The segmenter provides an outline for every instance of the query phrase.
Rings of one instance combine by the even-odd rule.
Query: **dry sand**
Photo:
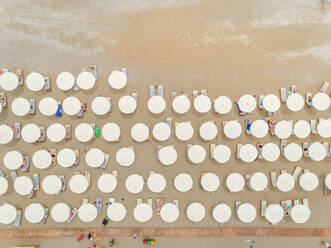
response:
[[[90,108],[82,120],[65,116],[60,119],[46,117],[39,114],[18,119],[7,110],[1,116],[1,123],[11,124],[19,120],[23,125],[32,122],[45,127],[53,122],[72,123],[74,127],[80,122],[94,122],[101,127],[105,122],[116,121],[121,127],[121,143],[109,144],[100,138],[87,146],[73,140],[59,144],[47,143],[28,145],[22,141],[3,146],[0,152],[1,159],[7,150],[16,149],[30,155],[44,145],[53,148],[69,147],[83,149],[98,147],[111,155],[112,160],[106,171],[119,169],[119,185],[113,194],[101,194],[97,188],[97,179],[103,170],[92,170],[92,186],[85,194],[75,195],[68,190],[56,197],[46,195],[41,189],[31,201],[19,196],[12,190],[0,199],[10,202],[23,209],[32,202],[39,202],[50,208],[57,202],[67,202],[73,207],[79,206],[83,197],[93,202],[98,195],[105,200],[111,197],[118,199],[123,198],[129,213],[124,222],[110,224],[114,226],[143,226],[134,220],[132,212],[137,197],[158,199],[162,197],[168,200],[180,199],[180,216],[177,222],[170,224],[163,223],[157,215],[143,227],[217,227],[211,216],[211,210],[218,202],[225,202],[232,206],[236,200],[253,203],[259,211],[260,199],[275,203],[281,200],[309,198],[312,211],[310,221],[300,227],[329,227],[331,200],[322,195],[322,182],[316,191],[309,193],[302,190],[298,185],[290,193],[281,193],[270,189],[266,194],[247,191],[232,195],[225,189],[224,178],[231,172],[248,173],[258,171],[269,172],[284,169],[292,171],[297,164],[318,174],[321,182],[329,170],[330,158],[320,162],[312,162],[306,158],[297,163],[289,163],[283,158],[274,163],[259,161],[249,165],[239,162],[233,157],[226,165],[217,165],[208,158],[203,165],[191,165],[185,157],[185,144],[176,140],[173,136],[164,144],[174,144],[179,154],[176,164],[169,168],[164,167],[155,159],[157,142],[153,140],[143,144],[135,144],[129,136],[132,124],[143,121],[152,128],[153,124],[170,116],[176,121],[191,120],[196,132],[190,143],[201,144],[209,151],[209,144],[201,141],[198,134],[198,128],[205,120],[215,120],[220,128],[221,120],[242,119],[235,110],[223,117],[212,114],[198,115],[193,110],[183,116],[178,116],[171,112],[169,95],[171,91],[184,91],[189,94],[195,89],[206,89],[212,99],[225,94],[235,101],[244,93],[261,94],[278,93],[280,87],[288,87],[292,84],[297,84],[300,93],[316,92],[318,84],[330,79],[331,55],[331,10],[329,1],[312,1],[295,0],[290,2],[276,1],[212,1],[208,0],[154,1],[108,1],[33,1],[1,0],[0,5],[0,68],[22,68],[26,76],[33,69],[51,77],[53,87],[50,92],[34,93],[22,88],[8,94],[10,103],[15,97],[37,98],[37,103],[43,96],[52,96],[59,101],[71,94],[90,104],[96,95],[111,96],[115,105],[109,117],[96,118]],[[56,75],[62,71],[70,71],[76,75],[90,64],[98,64],[99,78],[96,88],[92,92],[62,93],[55,86]],[[147,188],[137,196],[128,193],[124,186],[125,177],[133,173],[140,173],[146,178],[150,169],[167,176],[167,188],[164,194],[151,193]],[[168,110],[160,116],[152,116],[145,110],[150,84],[164,84]],[[114,92],[108,85],[107,80],[110,70],[128,67],[128,86],[122,93]],[[222,180],[222,187],[213,194],[202,192],[198,186],[200,172],[216,172]],[[120,168],[113,159],[118,148],[134,144],[136,152],[136,162],[131,168]],[[132,116],[126,117],[119,113],[117,102],[121,95],[139,93],[138,111]],[[88,225],[77,218],[69,225],[56,224],[50,217],[45,225],[31,225],[23,217],[22,228],[80,227],[99,226],[106,213],[106,207],[98,219]],[[192,201],[200,201],[206,206],[207,217],[198,225],[191,223],[185,216],[186,206]],[[293,115],[283,105],[281,111],[275,115],[275,119],[315,119],[321,117],[330,117],[330,110],[320,113],[310,110],[305,110]],[[173,188],[173,179],[179,172],[189,172],[194,177],[194,190],[182,195]],[[43,177],[48,174],[65,174],[67,179],[77,171],[88,170],[82,153],[79,167],[65,169],[58,166],[44,171],[31,167],[29,174],[38,173]],[[215,143],[227,143],[235,153],[236,143],[256,143],[256,139],[245,135],[234,141],[230,141],[219,135]],[[244,225],[234,215],[227,226],[269,226],[265,219],[258,217],[252,224]],[[278,227],[299,227],[287,218],[280,223]],[[280,142],[274,137],[267,136],[262,142]],[[256,120],[264,115],[258,110],[251,118]],[[306,141],[321,140],[318,136],[310,137]],[[9,175],[9,171],[1,165],[1,170]],[[291,141],[301,142],[292,136]]]

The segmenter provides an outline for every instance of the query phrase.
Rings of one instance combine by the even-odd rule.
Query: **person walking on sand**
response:
[[[133,239],[136,239],[138,235],[137,231],[136,233],[135,231],[133,234]]]

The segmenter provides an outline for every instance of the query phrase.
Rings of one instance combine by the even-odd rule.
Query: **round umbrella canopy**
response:
[[[240,136],[242,132],[242,128],[240,124],[237,120],[231,120],[233,121],[228,121],[224,126],[224,134],[227,138],[231,139],[235,139],[239,137]]]
[[[5,203],[0,206],[0,223],[3,224],[11,224],[16,218],[17,214],[16,209],[13,205],[6,203]]]
[[[58,123],[52,123],[47,129],[47,136],[49,140],[55,143],[61,142],[61,141],[65,139],[66,133],[66,129],[62,124]]]
[[[276,161],[279,157],[280,155],[280,151],[279,146],[273,143],[268,143],[264,145],[263,145],[261,153],[262,153],[263,158],[267,161],[272,162]]]
[[[59,73],[56,80],[56,84],[59,89],[64,91],[68,91],[69,90],[74,86],[75,80],[74,76],[69,72],[63,72]]]
[[[245,144],[240,148],[239,155],[241,160],[247,163],[248,163],[252,162],[256,160],[257,156],[258,155],[257,150],[255,146],[251,144]]]
[[[226,180],[226,185],[230,192],[237,192],[242,191],[245,185],[245,181],[243,177],[238,173],[232,173],[230,174],[229,174]]]
[[[320,92],[316,94],[315,94],[312,99],[312,105],[316,110],[320,111],[324,111],[328,109],[330,105],[330,98],[327,94]]]
[[[105,97],[101,96],[98,96],[94,98],[92,102],[91,107],[93,111],[96,115],[100,115],[101,116],[106,114],[109,113],[109,112],[111,108],[111,104],[109,99]]]
[[[162,206],[160,211],[160,215],[163,221],[171,223],[177,220],[179,216],[179,210],[177,206],[175,204],[171,203],[167,203]]]
[[[133,174],[129,176],[128,176],[125,182],[126,189],[131,193],[136,194],[142,191],[143,189],[144,184],[144,180],[143,177],[137,174]]]
[[[226,114],[230,112],[232,108],[232,101],[226,96],[220,96],[214,100],[214,109],[216,113],[221,114]]]
[[[315,142],[311,144],[308,149],[310,158],[315,161],[319,161],[323,160],[326,156],[327,155],[327,151],[323,144],[322,144],[319,142]]]
[[[101,175],[98,180],[98,187],[100,191],[104,193],[108,193],[113,192],[116,188],[117,184],[117,180],[113,175],[109,173],[104,173],[106,174]]]
[[[250,179],[250,184],[253,190],[258,191],[262,191],[266,189],[268,184],[268,180],[265,174],[261,172],[253,173]]]
[[[195,202],[189,205],[186,212],[188,219],[195,223],[197,223],[201,221],[205,216],[206,213],[205,208],[201,203]]]
[[[72,192],[78,194],[84,193],[87,190],[89,183],[87,179],[84,175],[78,174],[76,174],[71,177],[69,181],[69,187]]]
[[[278,204],[269,204],[266,209],[265,216],[268,221],[273,224],[276,224],[282,220],[284,216],[284,211],[282,207]]]
[[[212,151],[213,158],[219,163],[223,163],[221,164],[228,162],[231,156],[231,149],[226,145],[216,145]]]
[[[104,152],[97,148],[92,148],[86,153],[85,160],[86,164],[91,167],[94,168],[100,167],[103,163],[105,159],[105,155]]]
[[[163,175],[156,173],[154,173],[150,175],[147,180],[147,185],[148,187],[152,192],[159,193],[164,191],[166,186],[166,180]]]
[[[75,129],[75,136],[77,140],[83,143],[85,143],[89,141],[93,138],[94,132],[94,131],[91,125],[87,123],[81,123],[77,125]]]
[[[301,110],[304,106],[304,98],[299,94],[297,93],[293,93],[289,95],[287,99],[286,104],[289,110],[296,112]]]
[[[317,128],[318,133],[321,137],[326,138],[330,138],[331,136],[331,120],[325,119],[327,120],[323,120],[318,123]]]
[[[77,114],[78,114],[81,109],[81,104],[80,100],[76,97],[72,96],[65,98],[62,105],[64,113],[66,113],[68,115],[73,116]]]
[[[247,203],[244,203],[240,205],[237,210],[237,215],[240,220],[245,223],[249,223],[253,222],[256,217],[256,211],[255,207],[251,204]]]
[[[41,222],[45,215],[45,209],[41,204],[37,203],[33,203],[26,207],[24,214],[25,212],[25,217],[30,223],[35,224]]]
[[[134,150],[130,148],[125,147],[120,149],[119,149],[116,154],[116,161],[117,161],[119,165],[127,167],[132,165],[135,160],[135,154]]]
[[[59,151],[57,155],[57,163],[62,167],[67,168],[73,166],[76,160],[76,156],[75,152],[71,149],[67,148],[64,148]]]
[[[275,127],[275,133],[278,138],[282,139],[286,139],[290,137],[292,133],[292,126],[290,122],[286,120],[283,120],[279,122],[278,121]]]
[[[23,162],[23,158],[22,154],[18,151],[8,151],[3,158],[3,163],[7,169],[14,170],[16,170],[22,166]]]
[[[134,217],[138,222],[142,222],[143,223],[148,221],[152,218],[153,214],[153,211],[150,205],[143,203],[142,204],[138,204],[134,209]]]
[[[264,120],[257,120],[252,123],[250,130],[253,136],[257,138],[262,138],[266,136],[268,134],[269,128],[267,124]]]
[[[177,123],[175,126],[175,133],[177,138],[182,141],[187,141],[193,137],[194,131],[193,127],[190,122],[180,122],[182,123]]]
[[[232,213],[231,208],[226,204],[222,203],[217,205],[216,205],[213,210],[213,217],[218,223],[222,224],[228,222],[230,220]]]
[[[14,182],[14,188],[17,193],[21,195],[25,196],[31,193],[33,189],[33,184],[32,179],[26,176],[20,176],[16,178]]]
[[[184,114],[188,112],[190,108],[190,102],[189,98],[185,95],[179,95],[174,98],[172,102],[172,107],[173,111],[179,114]]]
[[[163,97],[158,95],[156,95],[151,97],[150,97],[147,104],[148,110],[153,114],[160,114],[164,111],[166,107],[166,103]]]
[[[299,145],[295,143],[290,143],[290,144],[286,146],[284,150],[284,154],[285,158],[291,162],[296,162],[300,160],[303,154],[302,147]]]
[[[108,123],[106,123],[102,128],[101,132],[102,136],[106,141],[111,142],[118,141],[120,138],[120,132],[121,134],[120,128],[116,123],[110,122]]]
[[[292,190],[294,188],[295,184],[295,180],[293,176],[291,174],[287,173],[282,173],[282,174],[278,176],[277,181],[277,187],[280,191],[284,192],[288,192]]]
[[[136,110],[137,106],[137,102],[134,97],[130,96],[131,95],[127,95],[122,97],[121,97],[118,102],[118,106],[120,111],[124,114],[131,114]]]
[[[123,220],[126,216],[126,213],[127,211],[124,205],[120,203],[115,202],[110,205],[109,206],[107,210],[107,214],[110,220],[117,222],[119,222]]]
[[[7,91],[12,91],[16,89],[18,85],[19,79],[18,81],[18,77],[15,73],[11,72],[4,72],[4,73],[0,75],[0,87],[3,89]]]
[[[21,116],[20,117],[24,116],[28,114],[30,110],[30,103],[27,99],[23,98],[17,98],[13,100],[11,107],[12,112],[17,116]]]
[[[305,120],[300,120],[296,122],[293,129],[294,134],[299,138],[307,138],[310,134],[311,131],[309,122]]]
[[[311,213],[309,209],[305,206],[301,204],[297,204],[299,205],[295,205],[291,210],[291,218],[295,223],[302,224],[308,221],[309,218]]]
[[[51,212],[51,216],[54,221],[59,223],[63,223],[63,222],[67,221],[70,216],[71,210],[69,206],[65,203],[57,203],[52,207]]]
[[[150,133],[149,128],[146,124],[142,123],[137,123],[133,125],[131,129],[131,136],[134,141],[139,142],[143,142],[149,139],[149,135]]]
[[[318,186],[319,182],[317,175],[311,172],[306,172],[301,176],[299,181],[301,188],[305,190],[306,191],[311,191],[315,190]]]
[[[32,161],[35,167],[39,169],[44,169],[48,168],[51,164],[52,160],[51,154],[48,151],[44,150],[40,150],[35,152],[32,158]]]
[[[171,165],[175,163],[177,159],[177,152],[173,145],[169,146],[165,146],[160,149],[158,153],[159,159],[162,164],[167,166]]]
[[[42,187],[44,192],[51,195],[55,195],[59,193],[61,189],[62,185],[62,180],[56,175],[49,175],[45,177],[42,182]]]
[[[186,192],[192,189],[193,185],[193,181],[192,176],[186,173],[181,173],[177,175],[174,180],[174,185],[176,189],[180,192]]]
[[[199,130],[200,136],[203,140],[208,141],[209,141],[216,138],[217,134],[217,127],[215,123],[211,121],[207,122],[206,122],[201,125]]]
[[[0,144],[6,144],[13,140],[14,134],[13,129],[7,125],[6,124],[2,124],[1,126],[0,124]]]
[[[37,141],[40,137],[40,127],[35,124],[33,124],[31,123],[24,126],[21,131],[21,135],[23,140],[28,143],[33,143]]]
[[[88,90],[93,88],[96,80],[95,79],[94,75],[91,72],[86,71],[82,72],[78,75],[76,80],[78,87],[84,90]]]
[[[97,212],[97,208],[93,205],[89,203],[87,203],[82,205],[81,205],[78,210],[78,215],[79,219],[80,219],[84,222],[91,222],[95,219],[96,219],[98,213]]]
[[[205,173],[201,178],[201,185],[204,190],[208,192],[212,192],[216,191],[219,187],[220,183],[219,177],[216,174],[212,173]]]
[[[251,95],[248,94],[241,96],[238,102],[239,107],[241,110],[242,111],[246,113],[250,113],[254,111],[257,105],[255,98]]]
[[[199,164],[203,162],[205,160],[206,156],[206,152],[204,148],[202,146],[198,145],[194,145],[188,148],[188,150],[187,155],[190,161],[195,164]]]
[[[275,112],[279,110],[280,106],[280,101],[278,97],[276,95],[272,94],[267,94],[263,99],[263,108],[269,112]]]
[[[210,111],[212,105],[211,101],[209,97],[205,95],[198,95],[198,96],[194,98],[194,107],[197,112],[202,113],[206,113]]]
[[[39,102],[39,110],[43,115],[47,116],[51,116],[55,115],[58,109],[58,104],[56,100],[54,98],[50,97],[43,97]]]
[[[26,78],[25,83],[28,89],[30,89],[32,91],[39,91],[43,89],[45,85],[45,80],[43,76],[39,73],[35,72],[31,72]]]
[[[159,141],[165,141],[170,137],[171,133],[171,129],[167,123],[163,122],[158,122],[160,123],[155,124],[152,131],[152,134],[155,139]]]
[[[121,71],[119,71],[115,70],[111,72],[108,78],[108,82],[111,87],[117,90],[122,89],[126,86],[127,82],[127,78],[126,74]]]

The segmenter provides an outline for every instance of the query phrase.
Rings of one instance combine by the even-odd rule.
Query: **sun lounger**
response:
[[[237,159],[240,160],[240,150],[243,145],[241,144],[237,144]]]
[[[137,198],[137,205],[142,204],[142,198]]]
[[[97,138],[96,137],[96,131],[95,133],[96,129],[96,124],[94,123],[92,123],[90,124],[93,130],[93,139]]]
[[[152,84],[150,87],[149,85],[149,96],[152,97],[155,95],[155,88]]]
[[[302,142],[302,146],[303,152],[304,157],[309,157],[309,149],[308,151],[309,147],[309,143],[307,142]]]
[[[16,179],[18,177],[16,172],[14,171],[15,172],[11,172],[10,175],[13,181],[13,183]]]
[[[288,120],[288,122],[289,122],[291,126],[292,134],[294,134],[293,128],[294,122],[293,120]]]
[[[178,208],[179,208],[179,201],[177,200],[173,200],[173,204]]]
[[[160,215],[160,211],[163,205],[167,203],[166,202],[164,199],[157,199],[156,202],[156,209],[157,215]]]
[[[161,85],[157,87],[157,91],[158,95],[163,97],[164,95],[164,87]]]
[[[128,72],[127,68],[123,68],[125,67],[121,68],[121,70],[127,77],[127,72],[128,74],[127,70]]]
[[[28,194],[25,196],[28,198],[32,198],[34,195],[35,191],[33,188],[32,191]]]
[[[301,167],[297,166],[296,167],[293,173],[293,178],[294,176],[295,181],[297,181],[297,178],[300,173],[302,169]]]
[[[309,206],[309,202],[307,198],[303,198],[302,201],[304,206],[306,206],[307,208],[311,208]]]
[[[21,135],[21,123],[15,123],[14,126],[14,139],[20,139]]]
[[[18,85],[20,85],[20,86],[24,84],[23,71],[20,69],[16,69],[16,71],[15,72],[18,77]]]
[[[45,83],[44,86],[44,90],[50,90],[51,86],[50,78],[49,77],[45,77],[44,79]]]
[[[49,213],[48,208],[45,208],[45,214],[43,219],[42,219],[40,223],[43,224],[45,223],[48,217]]]
[[[295,85],[293,85],[290,87],[290,91],[293,95],[293,93],[297,93],[298,91],[297,86]]]
[[[253,120],[245,119],[244,119],[246,133],[247,135],[251,135],[250,127],[247,126],[249,125],[248,122],[251,121]]]
[[[96,206],[98,214],[100,214],[102,210],[102,197],[97,197],[96,200]]]
[[[287,101],[287,92],[286,88],[280,88],[281,101],[284,103]]]
[[[5,176],[4,172],[0,171],[0,176],[5,177]]]
[[[299,201],[300,200],[293,200],[294,206],[298,205],[299,203],[300,205]]]
[[[157,147],[156,159],[159,160],[159,153],[163,146],[159,145]]]
[[[62,183],[62,185],[60,190],[61,192],[65,191],[66,187],[66,180],[64,175],[60,175],[59,178],[61,179]]]
[[[284,155],[284,151],[287,144],[286,140],[280,140],[280,151],[282,155]]]
[[[46,135],[45,128],[44,127],[40,127],[40,136],[38,140],[38,142],[42,142],[45,141]]]
[[[110,205],[114,203],[115,203],[115,198],[109,198],[108,201],[108,205]]]
[[[198,90],[193,90],[192,93],[193,99],[195,99],[199,94]]]
[[[310,107],[312,104],[312,93],[306,93],[306,98],[305,96],[307,106]]]
[[[36,110],[36,100],[34,99],[29,99],[30,106],[29,113],[30,114],[35,114]]]
[[[69,223],[72,221],[77,214],[78,213],[78,209],[76,208],[75,208],[71,211],[70,216],[67,220],[66,222]]]
[[[152,199],[148,199],[147,202],[148,205],[152,208],[153,208],[153,200]]]
[[[207,90],[205,89],[201,90],[200,91],[200,95],[204,95],[207,96]]]
[[[17,227],[21,225],[22,211],[20,210],[16,210],[16,214],[17,214],[15,219],[14,222],[14,226]]]
[[[112,174],[117,180],[118,176],[118,171],[117,170],[113,170],[112,173]]]
[[[0,98],[2,107],[5,108],[6,107],[8,102],[6,93],[0,93]]]
[[[272,187],[277,188],[277,176],[276,172],[270,172],[270,176],[271,182]]]
[[[328,142],[323,142],[323,144],[326,150],[327,157],[330,157],[330,153],[329,146]]]
[[[112,108],[112,104],[111,97],[106,97],[110,105],[109,112],[111,112]]]
[[[282,207],[284,211],[284,216],[289,216],[288,207],[288,206],[286,201],[281,201],[280,204]]]
[[[29,170],[30,164],[30,157],[26,155],[23,156],[23,161],[22,170],[23,172],[27,172]]]
[[[323,87],[321,87],[319,92],[323,93],[327,93],[326,92],[330,84],[328,82],[324,82],[322,86]]]
[[[239,207],[242,203],[241,201],[235,201],[235,207],[236,213]]]
[[[138,100],[138,94],[136,93],[132,93],[132,97],[134,98],[137,103]]]
[[[213,153],[214,150],[216,146],[215,144],[210,144],[210,157],[213,158],[214,158]]]
[[[82,201],[82,202],[81,206],[87,204],[88,203],[88,199],[86,198],[85,197]]]
[[[105,153],[104,152],[105,158],[103,162],[100,167],[100,168],[104,168],[102,169],[106,168],[107,165],[109,160],[110,155]]]
[[[75,79],[75,82],[73,88],[74,91],[79,91],[80,89],[77,83],[77,79]]]
[[[246,182],[246,184],[249,190],[252,189],[250,183],[251,175],[250,174],[246,174],[245,176]]]
[[[90,178],[91,180],[90,175],[90,171],[85,171],[84,175],[88,181],[88,185],[90,185]]]
[[[66,124],[65,126],[66,132],[65,139],[69,140],[71,137],[71,124]]]
[[[264,217],[265,217],[265,213],[267,206],[267,201],[263,200],[261,202],[261,216]]]
[[[171,101],[173,101],[177,95],[177,93],[176,92],[172,92],[171,91],[170,96]]]
[[[98,81],[97,70],[97,66],[95,65],[90,65],[90,71],[93,75],[96,81],[97,79]]]
[[[172,124],[172,118],[168,117],[166,120],[166,124],[170,127],[171,130]]]
[[[52,162],[51,163],[52,165],[56,165],[57,161],[56,158],[57,154],[57,150],[53,148],[54,149],[50,149],[50,153],[52,158]]]
[[[80,150],[76,149],[74,151],[76,155],[76,159],[74,163],[74,165],[78,165],[79,163],[79,151]]]
[[[39,174],[33,174],[33,189],[35,190],[39,190],[39,180],[40,182],[39,178]]]
[[[317,125],[316,120],[310,120],[311,132],[313,134],[317,134],[318,133],[317,130]]]
[[[257,145],[258,158],[261,159],[263,159],[262,152],[263,144],[260,142],[258,142]]]

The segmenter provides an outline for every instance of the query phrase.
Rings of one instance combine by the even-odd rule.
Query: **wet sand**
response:
[[[31,122],[48,127],[52,122],[71,123],[74,127],[81,122],[94,122],[100,127],[107,122],[114,121],[121,126],[121,143],[110,144],[101,139],[87,145],[79,143],[73,137],[72,141],[55,144],[50,142],[28,145],[21,141],[2,147],[0,154],[1,159],[7,150],[16,149],[30,156],[43,145],[52,148],[72,147],[81,149],[80,166],[68,169],[58,166],[42,171],[31,166],[29,174],[39,173],[42,178],[49,174],[65,174],[68,181],[75,171],[88,170],[82,151],[90,147],[98,147],[112,156],[106,171],[119,170],[119,183],[115,192],[111,194],[101,194],[97,188],[97,178],[103,173],[101,169],[92,170],[91,188],[83,195],[75,195],[68,190],[58,196],[48,196],[40,189],[35,198],[29,200],[14,193],[13,188],[0,200],[10,202],[23,209],[32,202],[39,202],[50,208],[57,202],[66,202],[72,207],[78,207],[83,197],[93,202],[97,196],[102,196],[105,202],[110,196],[119,199],[123,198],[129,213],[123,222],[110,224],[111,226],[132,227],[214,227],[218,224],[211,218],[211,210],[218,202],[225,202],[233,207],[236,200],[253,203],[259,213],[260,200],[277,203],[281,200],[308,198],[312,211],[311,219],[301,227],[329,227],[331,200],[322,195],[322,181],[329,170],[330,157],[319,163],[304,158],[298,163],[290,163],[282,158],[273,164],[260,161],[246,165],[233,157],[226,165],[218,165],[208,158],[202,165],[193,165],[188,162],[185,155],[186,145],[173,137],[161,144],[174,144],[179,156],[176,164],[166,169],[156,159],[156,146],[161,143],[152,140],[143,144],[135,144],[130,137],[131,126],[138,122],[145,122],[151,129],[155,123],[170,117],[175,121],[191,120],[196,132],[190,144],[202,144],[208,152],[210,142],[202,142],[198,133],[199,125],[208,120],[215,120],[220,129],[222,120],[237,119],[244,122],[235,109],[228,115],[218,116],[211,113],[199,115],[192,110],[184,116],[178,116],[171,111],[169,95],[171,91],[184,91],[191,95],[192,89],[207,89],[208,95],[213,99],[220,95],[225,95],[236,101],[244,93],[258,94],[279,93],[279,88],[297,84],[300,93],[316,92],[320,84],[330,79],[331,55],[331,13],[328,1],[310,3],[298,0],[287,3],[280,1],[242,1],[238,3],[222,1],[204,1],[184,0],[173,3],[158,1],[146,1],[139,5],[134,1],[84,1],[84,4],[77,1],[15,1],[3,0],[0,4],[0,68],[22,68],[26,76],[32,70],[51,76],[52,88],[50,92],[33,93],[22,88],[8,94],[10,103],[15,97],[36,98],[38,103],[42,97],[49,96],[62,101],[67,95],[74,95],[90,104],[96,95],[111,96],[114,104],[113,112],[107,117],[96,117],[90,108],[82,120],[65,116],[60,119],[46,117],[39,113],[19,119],[7,110],[1,115],[1,123],[12,124],[19,120],[23,125]],[[304,192],[298,184],[290,193],[275,192],[269,184],[269,192],[260,193],[249,191],[231,195],[225,187],[225,178],[230,172],[249,173],[259,171],[267,173],[284,169],[292,172],[296,165],[316,173],[320,179],[320,186],[315,192]],[[179,199],[180,217],[174,224],[164,223],[156,214],[148,223],[140,224],[134,220],[132,212],[137,197],[170,200]],[[62,93],[55,86],[56,75],[63,70],[76,74],[91,64],[98,64],[99,79],[95,88],[90,92],[74,92]],[[166,192],[162,194],[151,193],[146,187],[142,193],[136,196],[128,193],[124,186],[125,177],[136,172],[147,178],[149,169],[165,175],[167,182]],[[148,86],[154,84],[164,85],[167,104],[167,110],[160,116],[153,116],[147,112]],[[81,227],[98,227],[106,214],[106,207],[93,223],[83,223],[77,218],[69,225],[57,224],[50,217],[45,225],[31,225],[23,217],[22,228]],[[110,71],[122,67],[128,67],[128,86],[123,92],[116,92],[110,89],[107,80]],[[133,116],[125,117],[118,111],[117,102],[121,95],[137,92],[139,96],[137,112]],[[281,111],[275,115],[275,119],[307,120],[330,116],[330,110],[320,113],[306,109],[294,115],[282,105]],[[216,172],[222,181],[220,189],[211,195],[198,188],[200,172]],[[130,168],[119,167],[114,158],[119,147],[134,145],[136,152],[136,163]],[[197,226],[188,220],[185,213],[187,204],[198,200],[205,205],[208,214]],[[173,178],[180,172],[189,172],[194,178],[194,190],[184,194],[177,192],[173,186]],[[237,143],[257,143],[256,139],[243,135],[238,140],[230,141],[220,134],[215,143],[228,143],[234,155]],[[234,214],[227,226],[239,227],[270,226],[260,215],[252,224],[242,224]],[[286,217],[278,227],[299,227]],[[275,137],[267,136],[262,142],[280,142]],[[260,110],[249,117],[256,119],[265,116]],[[310,136],[306,141],[324,140],[317,136]],[[1,170],[9,175],[9,171],[1,164]],[[302,142],[292,136],[291,141]]]

